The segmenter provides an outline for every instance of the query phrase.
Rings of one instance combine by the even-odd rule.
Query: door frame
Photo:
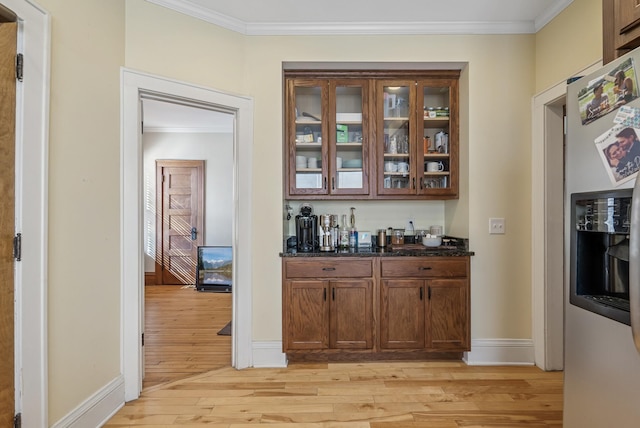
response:
[[[543,171],[532,176],[531,215],[532,219],[531,244],[532,337],[534,345],[534,363],[543,370],[562,370],[564,366],[564,302],[565,296],[564,275],[565,246],[564,241],[564,157],[563,148],[564,122],[562,114],[562,106],[565,102],[567,82],[563,81],[532,97],[532,152],[531,161],[532,171]],[[602,66],[599,61],[574,74],[578,76],[588,74]],[[563,163],[559,165],[553,162],[562,158]]]
[[[177,101],[234,114],[233,212],[232,217],[233,241],[233,267],[234,289],[232,300],[232,366],[238,370],[252,366],[252,302],[251,289],[252,267],[252,156],[253,134],[253,98],[235,95],[217,90],[149,74],[122,67],[121,73],[121,287],[122,323],[121,327],[122,365],[126,401],[137,399],[142,389],[143,357],[141,342],[144,293],[142,179],[141,108],[141,97],[147,96],[171,102]]]
[[[198,203],[196,207],[190,207],[197,210],[197,215],[196,229],[198,234],[201,238],[196,242],[196,245],[204,245],[204,237],[205,221],[204,216],[205,190],[204,176],[205,164],[205,160],[157,159],[155,163],[156,167],[156,200],[155,204],[156,214],[155,253],[155,285],[165,284],[163,272],[165,267],[164,260],[165,244],[164,229],[165,225],[164,204],[165,193],[162,179],[164,174],[164,169],[174,167],[188,167],[197,169],[198,183],[197,195]],[[197,262],[197,249],[193,251],[193,265],[196,266]],[[194,285],[196,282],[194,268]]]
[[[0,0],[2,4],[18,16],[18,52],[23,52],[25,68],[23,82],[17,82],[16,105],[16,180],[15,203],[16,233],[22,233],[22,261],[15,263],[15,342],[16,412],[21,413],[23,426],[38,427],[48,426],[48,388],[47,327],[48,321],[47,300],[48,171],[49,94],[50,86],[50,15],[31,0]]]

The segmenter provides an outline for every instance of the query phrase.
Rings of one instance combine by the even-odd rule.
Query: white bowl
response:
[[[436,236],[426,237],[426,236],[422,238],[422,242],[424,246],[429,247],[437,247],[441,245],[442,243],[442,237],[440,236]]]

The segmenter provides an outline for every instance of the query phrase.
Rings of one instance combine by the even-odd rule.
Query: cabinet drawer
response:
[[[400,278],[423,278],[446,277],[463,277],[467,276],[467,257],[453,258],[437,258],[433,257],[421,258],[413,258],[407,257],[400,259],[381,259],[381,273],[382,277]]]
[[[342,278],[371,277],[373,274],[372,259],[362,260],[355,260],[351,258],[342,259],[334,258],[326,258],[320,259],[316,258],[307,260],[285,260],[285,270],[284,274],[286,278]]]

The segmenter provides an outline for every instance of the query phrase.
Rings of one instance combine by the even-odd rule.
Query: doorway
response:
[[[123,338],[123,370],[126,402],[138,398],[142,387],[142,342],[144,283],[142,228],[143,224],[141,153],[141,98],[151,98],[228,112],[234,115],[233,193],[232,216],[233,261],[234,291],[232,295],[232,366],[238,369],[250,367],[252,363],[251,336],[251,306],[252,248],[251,203],[253,116],[253,101],[249,98],[130,70],[122,69],[122,136],[121,154],[122,188],[122,252]]]
[[[202,245],[232,246],[234,114],[230,113],[155,99],[148,99],[146,94],[142,98],[142,133],[144,236],[145,285],[144,290],[144,369],[143,390],[151,387],[231,365],[231,337],[215,334],[231,320],[231,294],[195,292],[195,281],[197,250]]]
[[[565,298],[564,273],[564,110],[566,95],[566,82],[562,82],[533,97],[532,134],[532,171],[543,172],[532,177],[532,298],[533,336],[535,356],[535,364],[543,370],[562,370],[564,366],[564,302]],[[596,63],[577,73],[577,75],[589,74],[601,65]]]

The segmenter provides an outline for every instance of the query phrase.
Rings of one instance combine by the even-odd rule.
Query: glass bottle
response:
[[[355,208],[351,208],[351,227],[349,231],[349,248],[357,248],[358,246],[358,234],[357,229],[355,223]]]
[[[341,249],[345,249],[349,248],[349,238],[350,232],[348,227],[347,226],[347,215],[343,213],[342,218],[342,223],[339,234],[339,248]]]

